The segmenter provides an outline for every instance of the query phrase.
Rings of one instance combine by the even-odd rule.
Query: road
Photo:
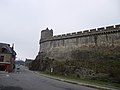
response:
[[[10,73],[2,72],[0,70],[0,90],[96,90],[92,88],[91,88],[78,85],[68,83],[60,81],[55,80],[48,78],[39,75],[34,73],[35,72],[30,71],[26,68],[23,66],[19,66],[20,68],[19,72],[15,71],[14,73]]]

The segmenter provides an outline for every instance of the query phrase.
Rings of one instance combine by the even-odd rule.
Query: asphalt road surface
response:
[[[96,90],[92,88],[91,88],[78,85],[68,83],[60,81],[55,80],[48,78],[39,75],[34,73],[35,72],[30,71],[26,68],[23,66],[19,66],[20,70],[16,70],[14,73],[10,73],[2,72],[0,70],[0,90]]]

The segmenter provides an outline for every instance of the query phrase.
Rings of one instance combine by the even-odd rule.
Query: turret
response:
[[[41,33],[41,40],[44,40],[49,39],[53,37],[53,30],[51,29],[50,31],[47,27],[46,30],[42,30]]]

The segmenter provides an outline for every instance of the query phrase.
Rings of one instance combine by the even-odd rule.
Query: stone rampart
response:
[[[40,35],[44,38],[41,38],[40,40],[40,51],[38,52],[46,52],[49,57],[57,59],[71,59],[71,55],[70,53],[72,50],[79,49],[79,50],[86,49],[93,46],[102,46],[100,45],[107,46],[113,46],[120,45],[120,23],[119,25],[111,26],[104,27],[98,28],[87,30],[82,31],[78,32],[69,33],[55,36],[53,36],[53,31],[48,29],[46,30],[44,30],[44,35]],[[42,32],[40,33],[42,34]]]
[[[120,25],[114,25],[116,26],[111,26],[98,28],[87,30],[82,31],[78,32],[69,33],[60,35],[52,36],[52,38],[48,38],[41,40],[40,39],[40,43],[46,42],[49,41],[59,40],[64,39],[68,39],[72,38],[83,37],[95,35],[106,34],[118,32],[120,32]]]

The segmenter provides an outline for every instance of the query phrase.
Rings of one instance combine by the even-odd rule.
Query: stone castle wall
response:
[[[89,47],[98,46],[115,46],[120,45],[120,25],[114,25],[116,26],[100,27],[102,28],[93,29],[77,32],[65,34],[54,36],[53,35],[53,30],[49,30],[47,27],[47,29],[42,31],[41,33],[40,46],[40,51],[38,52],[45,52],[48,56],[49,57],[60,60],[64,60],[65,59],[70,60],[71,58],[71,51],[74,50],[80,50],[89,49]]]

